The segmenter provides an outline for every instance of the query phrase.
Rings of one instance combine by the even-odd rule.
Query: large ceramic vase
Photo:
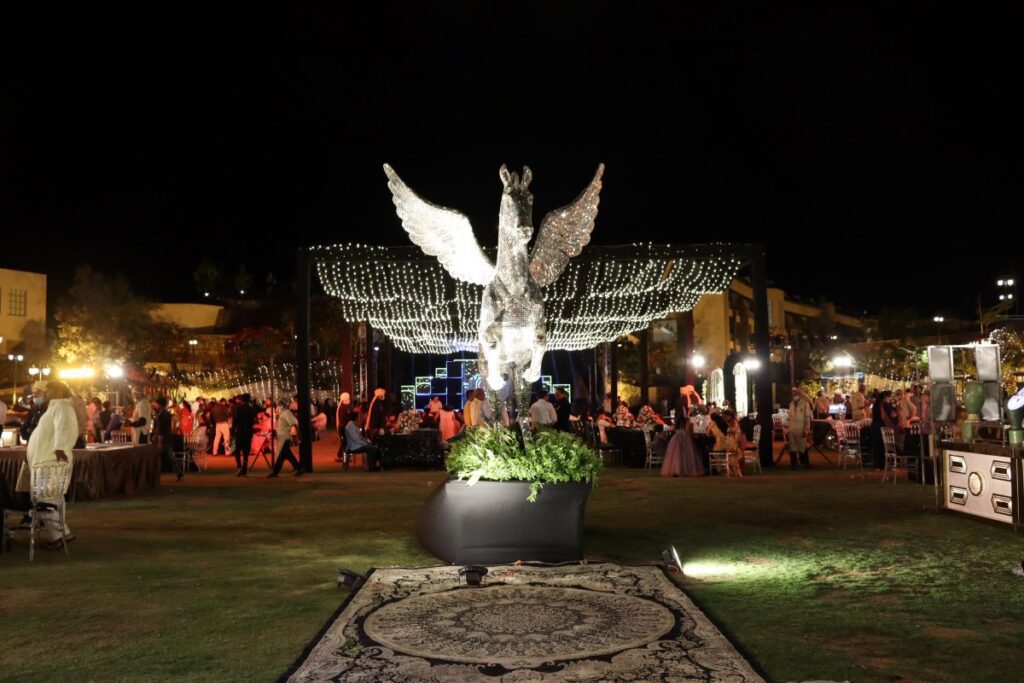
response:
[[[471,487],[464,481],[449,479],[438,486],[428,499],[421,512],[418,527],[419,541],[433,554],[450,564],[502,564],[523,561],[557,562],[578,561],[583,558],[583,512],[591,489],[590,483],[545,484],[534,503],[527,500],[530,489],[529,482],[504,482],[480,481]]]
[[[979,420],[978,414],[983,406],[985,398],[984,393],[984,386],[981,382],[971,381],[967,381],[964,387],[964,405],[968,413],[968,420],[974,422]]]
[[[1007,419],[1010,427],[1007,431],[1007,438],[1010,446],[1020,448],[1024,443],[1024,429],[1022,429],[1022,422],[1024,422],[1024,407],[1010,408],[1012,397],[1007,401],[1006,410]]]

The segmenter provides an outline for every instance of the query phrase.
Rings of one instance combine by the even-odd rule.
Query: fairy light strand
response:
[[[705,245],[693,248],[648,244],[631,244],[625,257],[625,247],[587,247],[581,256],[569,263],[561,277],[543,289],[549,350],[585,350],[635,331],[671,314],[691,310],[703,294],[725,292],[743,262],[728,245]],[[312,247],[311,253],[323,290],[342,301],[342,315],[351,322],[364,321],[385,334],[397,348],[407,352],[442,354],[477,350],[477,325],[483,286],[453,280],[436,260],[411,257],[408,248],[349,244]]]

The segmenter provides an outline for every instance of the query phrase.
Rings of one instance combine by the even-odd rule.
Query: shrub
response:
[[[478,427],[469,430],[464,437],[454,443],[447,460],[447,470],[471,486],[481,479],[495,481],[528,481],[531,485],[528,501],[534,502],[543,485],[549,483],[588,482],[596,485],[596,479],[604,465],[597,453],[571,434],[550,430],[542,430],[533,437],[524,450],[515,431],[504,427]]]

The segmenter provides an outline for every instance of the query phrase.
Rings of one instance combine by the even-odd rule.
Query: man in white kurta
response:
[[[149,434],[152,428],[153,420],[151,403],[143,394],[137,394],[132,421],[133,426],[131,431],[132,435],[132,440],[134,444],[149,443]],[[142,420],[145,420],[136,427],[135,425]]]
[[[47,388],[48,406],[30,437],[27,448],[27,464],[30,469],[38,465],[59,461],[66,461],[69,468],[73,467],[73,448],[79,436],[78,420],[70,399],[70,390],[60,382],[49,382]],[[56,526],[57,516],[56,512],[39,513],[44,515],[44,524],[43,541],[54,541],[61,536]],[[61,495],[65,494],[71,479],[70,475]],[[65,526],[64,536],[71,536],[70,529]]]
[[[850,401],[851,415],[847,416],[851,419],[858,421],[866,418],[870,418],[866,410],[867,402],[865,392],[866,386],[862,383],[855,392],[851,394]]]

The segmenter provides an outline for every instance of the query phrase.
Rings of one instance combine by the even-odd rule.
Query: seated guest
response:
[[[598,415],[595,421],[599,431],[600,440],[602,444],[608,444],[608,439],[606,429],[613,426],[614,422],[610,414],[602,410]]]
[[[344,468],[348,470],[348,460],[347,456],[356,453],[365,453],[366,467],[368,471],[376,471],[381,469],[379,449],[375,444],[371,443],[363,437],[356,422],[355,416],[351,416],[349,422],[346,426],[344,432],[346,459],[345,457]]]
[[[723,411],[723,414],[712,415],[708,427],[708,435],[714,437],[715,441],[712,451],[726,452],[727,456],[726,471],[727,476],[732,472],[741,478],[743,474],[740,465],[740,454],[735,435],[730,433],[730,428],[725,416],[730,415],[732,411]]]
[[[729,427],[728,432],[736,438],[738,450],[741,452],[750,448],[749,444],[743,432],[738,419],[734,413],[730,412],[722,413]]]

